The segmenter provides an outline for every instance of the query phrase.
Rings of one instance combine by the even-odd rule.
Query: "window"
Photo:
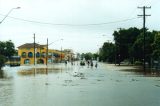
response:
[[[37,62],[37,64],[44,64],[44,60],[42,59],[38,59]]]
[[[24,62],[24,64],[30,64],[30,60],[29,59],[25,59]]]
[[[28,55],[29,58],[32,58],[33,57],[33,53],[31,52],[29,52]]]
[[[38,51],[36,54],[36,57],[40,57],[40,53]]]
[[[26,57],[26,52],[23,52],[21,56],[24,58]]]

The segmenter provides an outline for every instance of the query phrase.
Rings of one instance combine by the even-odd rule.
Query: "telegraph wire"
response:
[[[125,22],[132,20],[138,19],[136,18],[130,18],[121,20],[106,22],[102,23],[98,23],[84,24],[66,24],[54,23],[44,22],[38,21],[30,20],[19,18],[9,16],[7,17],[15,20],[17,20],[31,23],[43,24],[48,25],[61,26],[98,26],[111,24]],[[6,15],[0,14],[1,16],[5,16]]]
[[[137,7],[135,7],[131,13],[128,18],[132,17],[137,10]],[[146,1],[147,0],[143,0],[139,3],[136,4],[140,5],[143,5]]]

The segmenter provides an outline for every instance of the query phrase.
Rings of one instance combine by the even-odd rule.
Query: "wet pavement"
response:
[[[98,68],[93,67],[93,68],[86,66],[80,66],[75,63],[75,65],[67,64],[66,66],[63,64],[59,64],[49,65],[48,68],[44,66],[38,66],[35,70],[33,66],[26,66],[16,67],[8,68],[10,67],[5,67],[3,72],[0,72],[0,106],[160,106],[160,77],[157,76],[156,73],[145,74],[143,73],[132,71],[135,70],[133,67],[120,66],[120,67],[112,65],[102,63],[98,63]]]

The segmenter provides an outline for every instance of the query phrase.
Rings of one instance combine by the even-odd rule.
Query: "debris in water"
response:
[[[49,85],[49,83],[45,83],[45,85]]]
[[[71,80],[65,80],[65,83],[69,83],[73,81]]]
[[[130,81],[138,81],[140,80],[133,79]]]
[[[122,82],[120,80],[116,80],[116,82]]]
[[[160,85],[155,85],[156,87],[160,87]]]
[[[97,79],[97,81],[101,81],[103,80]]]

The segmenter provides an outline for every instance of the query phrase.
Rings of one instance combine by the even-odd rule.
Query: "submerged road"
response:
[[[0,106],[160,106],[160,77],[155,77],[154,73],[151,75],[142,74],[144,73],[131,72],[135,69],[131,67],[120,66],[120,67],[112,65],[102,63],[98,63],[98,67],[93,67],[93,68],[86,66],[79,66],[78,62],[74,64],[76,65],[71,65],[70,63],[65,66],[64,64],[58,64],[50,65],[47,69],[42,66],[35,70],[28,66],[25,67],[21,66],[22,67],[4,68],[3,74],[1,71],[0,80]]]

